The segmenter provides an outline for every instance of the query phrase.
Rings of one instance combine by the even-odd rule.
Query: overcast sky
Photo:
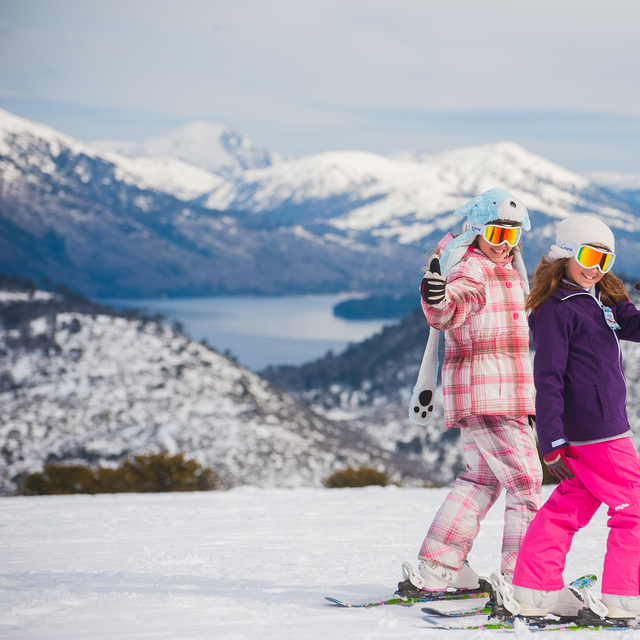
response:
[[[640,0],[163,0],[0,0],[0,106],[19,115],[44,122],[80,139],[132,139],[161,134],[196,119],[227,124],[269,150],[303,154],[335,149],[358,149],[384,153],[400,150],[438,151],[454,147],[510,139],[570,169],[640,172]]]

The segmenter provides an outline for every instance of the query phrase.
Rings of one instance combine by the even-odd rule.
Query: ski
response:
[[[581,624],[577,622],[560,623],[550,620],[542,625],[527,624],[522,620],[497,622],[488,621],[482,624],[469,626],[444,624],[432,618],[426,617],[422,618],[429,624],[429,628],[444,630],[463,630],[467,631],[476,630],[516,631],[520,628],[525,628],[534,632],[554,631],[605,630],[619,630],[640,629],[640,625],[636,619],[632,620],[627,623],[618,623],[614,621],[604,621],[600,624]]]
[[[492,610],[488,602],[487,605],[475,607],[468,609],[456,609],[447,611],[434,607],[423,607],[422,611],[428,615],[449,618],[465,617],[477,615],[490,615]],[[572,581],[568,586],[580,597],[580,590],[591,587],[596,583],[597,577],[591,573]]]
[[[426,628],[445,630],[509,630],[513,631],[515,626],[511,623],[505,622],[490,622],[488,621],[479,625],[455,625],[445,624],[429,617],[426,616],[422,618],[430,625]]]
[[[588,630],[617,630],[640,629],[640,623],[637,619],[623,620],[601,619],[596,616],[591,619],[580,618],[563,620],[555,616],[528,622],[519,618],[512,620],[491,617],[492,611],[490,606],[483,609],[477,608],[468,610],[442,611],[432,607],[423,607],[422,611],[430,615],[423,618],[431,627],[443,630],[481,630],[516,631],[520,628],[525,628],[531,631],[565,631]],[[483,614],[488,610],[490,615],[485,622],[474,625],[458,625],[446,624],[428,616],[436,615],[442,618],[467,616]],[[572,582],[567,586],[583,601],[582,591],[593,586],[597,580],[596,575],[588,574]]]
[[[491,587],[486,581],[482,580],[481,585],[478,589],[470,590],[459,590],[435,592],[429,592],[425,591],[414,595],[408,595],[402,596],[397,593],[387,597],[362,601],[349,601],[331,597],[325,597],[325,599],[333,604],[343,607],[356,607],[367,608],[386,605],[411,605],[426,602],[463,600],[479,598],[489,598],[491,591]]]
[[[432,607],[422,607],[422,611],[428,615],[446,618],[450,618],[467,617],[477,615],[491,615],[491,606],[488,605],[480,607],[474,607],[470,609],[456,609],[447,611]]]
[[[478,587],[471,589],[461,589],[451,588],[440,591],[428,591],[421,588],[425,581],[415,571],[411,563],[405,561],[402,565],[403,580],[398,583],[398,588],[394,594],[385,598],[375,599],[364,601],[347,601],[331,597],[324,598],[333,604],[343,607],[362,607],[366,608],[387,605],[412,605],[418,603],[437,601],[462,600],[477,598],[488,598],[492,592],[492,586],[487,580],[480,578]]]

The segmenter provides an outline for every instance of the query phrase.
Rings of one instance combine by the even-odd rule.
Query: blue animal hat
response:
[[[498,220],[504,220],[520,223],[525,232],[532,228],[527,210],[520,200],[512,196],[504,189],[495,188],[487,191],[466,203],[455,211],[454,215],[466,217],[468,222],[466,231],[451,241],[446,247],[441,258],[442,275],[446,276],[454,265],[461,259],[469,246],[474,240],[477,233],[470,228],[471,223],[486,224]],[[526,290],[528,290],[528,280],[522,260],[518,253],[513,265],[520,273]]]
[[[530,230],[531,226],[527,210],[521,202],[502,189],[494,188],[469,201],[453,213],[459,216],[467,216],[467,230],[459,236],[451,240],[444,246],[446,236],[438,247],[444,247],[440,260],[441,273],[446,277],[454,265],[463,257],[469,246],[474,240],[477,233],[470,228],[473,223],[484,224],[497,220],[502,220],[520,223],[524,230]],[[416,424],[425,425],[433,418],[433,400],[435,396],[438,365],[438,337],[440,332],[432,328],[429,332],[429,337],[415,386],[412,395],[409,412],[410,419]],[[525,295],[529,292],[528,279],[525,266],[520,252],[516,252],[512,264],[521,276]]]

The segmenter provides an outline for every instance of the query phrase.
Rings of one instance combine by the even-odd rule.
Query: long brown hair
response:
[[[526,301],[525,307],[527,312],[533,312],[552,296],[559,287],[563,279],[570,280],[567,269],[567,263],[572,258],[564,258],[552,261],[544,255],[536,269],[533,279],[533,285]],[[600,292],[601,302],[606,305],[616,305],[625,300],[629,301],[630,299],[624,287],[624,283],[610,271],[604,274],[603,278],[595,286]],[[581,288],[574,283],[577,290]]]

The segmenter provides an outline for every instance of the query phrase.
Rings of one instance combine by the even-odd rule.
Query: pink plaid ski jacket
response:
[[[447,278],[445,301],[434,307],[423,303],[423,309],[429,325],[439,330],[445,330],[445,355],[442,374],[446,428],[457,427],[460,420],[470,415],[502,415],[521,416],[535,413],[533,374],[529,351],[529,332],[524,306],[524,291],[520,275],[512,266],[512,256],[496,265],[478,249],[470,247],[466,254],[451,270]]]

